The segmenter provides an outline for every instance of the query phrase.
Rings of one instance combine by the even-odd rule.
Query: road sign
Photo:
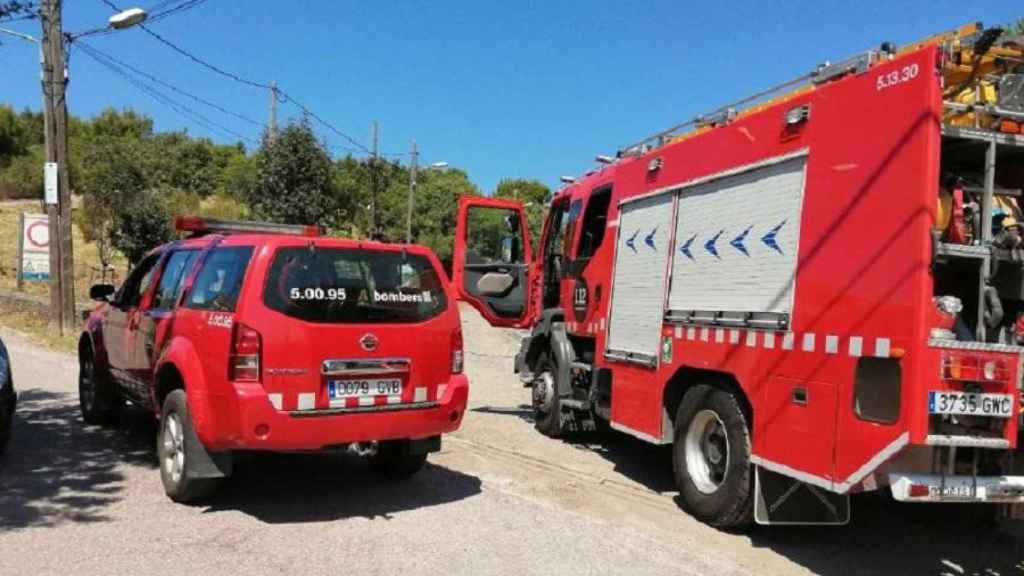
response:
[[[38,214],[26,214],[22,213],[21,218],[19,249],[19,280],[49,280],[50,273],[49,258],[49,247],[50,243],[48,221],[47,215]]]

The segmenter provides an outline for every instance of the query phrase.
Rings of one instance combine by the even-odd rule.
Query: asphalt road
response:
[[[240,461],[235,476],[211,502],[195,506],[174,505],[162,493],[154,452],[155,425],[145,413],[130,410],[115,430],[83,426],[77,409],[76,364],[71,357],[40,349],[9,329],[0,332],[9,349],[21,398],[13,443],[0,461],[0,574],[340,574],[656,574],[976,574],[988,576],[1024,574],[1024,529],[1019,522],[985,526],[970,522],[959,508],[902,508],[872,495],[855,499],[853,524],[843,528],[767,528],[732,534],[708,528],[680,511],[674,499],[668,452],[621,435],[565,441],[550,440],[533,431],[527,393],[510,374],[515,335],[486,327],[474,312],[463,309],[468,371],[471,381],[471,409],[460,432],[447,438],[442,453],[432,455],[428,467],[410,482],[382,482],[358,458],[346,455],[264,455]]]

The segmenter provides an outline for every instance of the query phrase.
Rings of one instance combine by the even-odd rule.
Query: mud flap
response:
[[[840,495],[810,484],[755,466],[755,521],[761,525],[846,525],[850,519],[850,500],[848,494]]]
[[[187,473],[189,478],[226,478],[231,476],[233,472],[233,453],[229,451],[219,452],[208,452],[199,440],[191,426],[185,426],[185,433],[189,436],[185,442],[186,457],[189,463]]]

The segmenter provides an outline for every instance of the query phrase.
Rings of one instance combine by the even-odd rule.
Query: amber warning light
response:
[[[305,236],[319,236],[321,231],[318,225],[294,225],[266,222],[242,221],[229,221],[212,219],[193,216],[178,216],[175,221],[175,229],[184,232],[192,232],[198,235],[213,233],[232,233],[283,234]]]

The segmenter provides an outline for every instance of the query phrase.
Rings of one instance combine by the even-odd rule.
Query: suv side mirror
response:
[[[115,287],[110,284],[96,284],[91,287],[89,293],[89,299],[96,301],[109,302],[111,297],[116,291]]]

